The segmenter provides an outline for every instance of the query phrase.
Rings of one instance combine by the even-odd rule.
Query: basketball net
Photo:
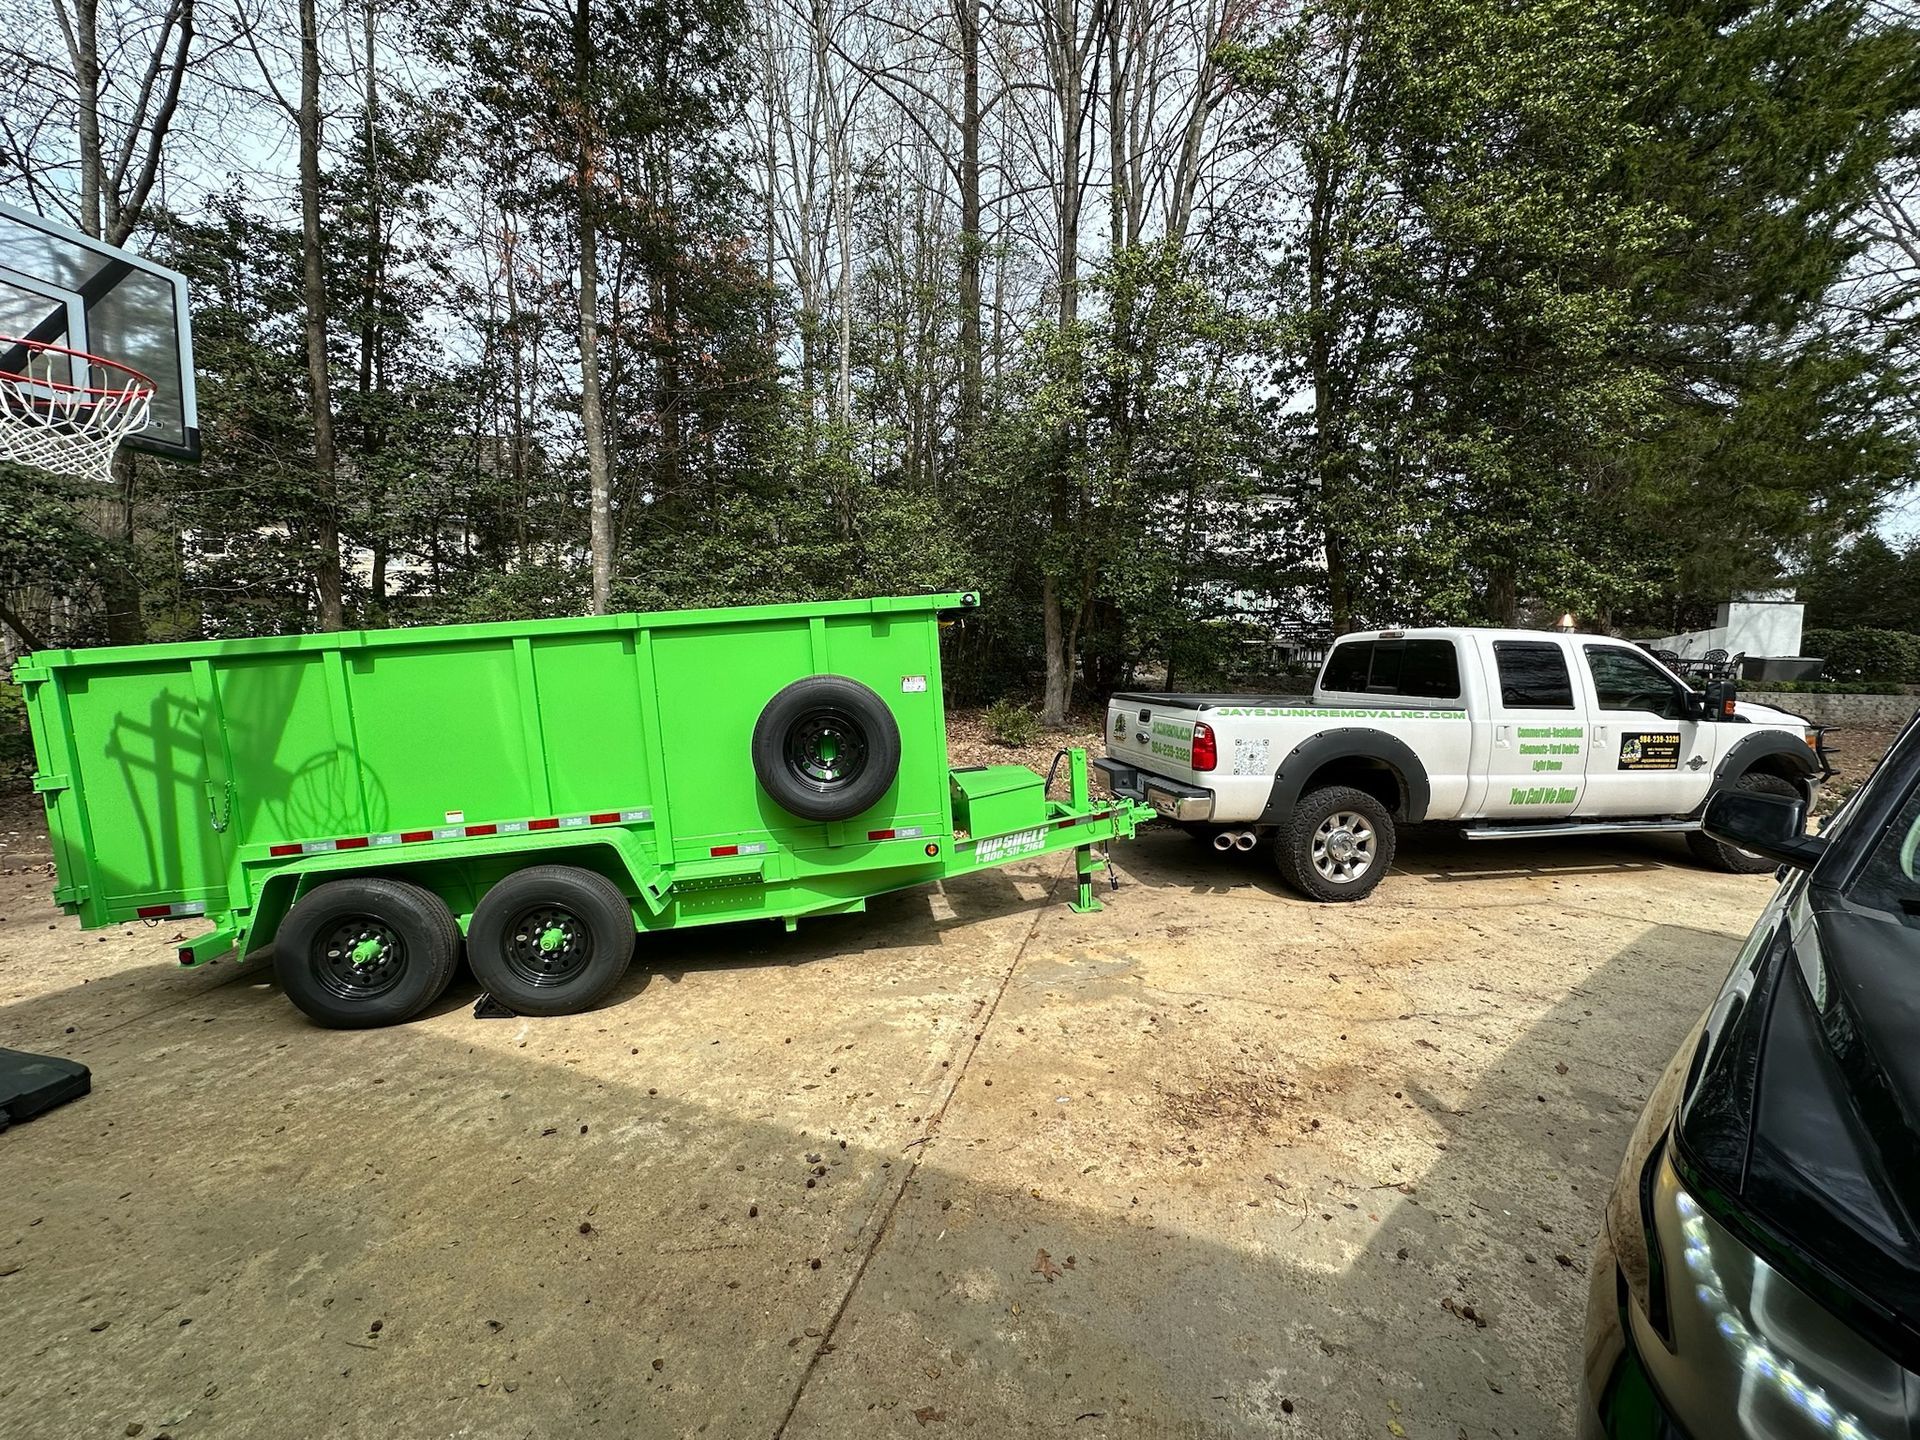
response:
[[[110,479],[113,456],[122,439],[147,425],[155,386],[147,376],[118,362],[49,344],[0,335],[0,458],[56,473],[104,482]]]

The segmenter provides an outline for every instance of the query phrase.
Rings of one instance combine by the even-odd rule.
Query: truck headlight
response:
[[[1912,1376],[1762,1258],[1704,1209],[1684,1188],[1668,1159],[1660,1165],[1652,1194],[1656,1238],[1668,1262],[1667,1286],[1671,1341],[1667,1346],[1636,1316],[1640,1353],[1655,1386],[1691,1433],[1785,1440],[1852,1440],[1908,1435],[1920,1413],[1911,1397],[1920,1396],[1920,1376]]]

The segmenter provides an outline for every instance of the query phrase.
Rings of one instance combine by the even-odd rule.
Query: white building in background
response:
[[[1757,659],[1801,656],[1804,606],[1792,598],[1791,591],[1754,593],[1719,605],[1714,626],[1708,629],[1639,642],[1651,648],[1671,651],[1686,660],[1700,659],[1713,649]]]

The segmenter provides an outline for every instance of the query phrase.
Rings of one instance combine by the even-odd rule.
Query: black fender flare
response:
[[[1738,779],[1762,759],[1777,756],[1782,757],[1797,775],[1804,795],[1811,799],[1812,781],[1818,770],[1814,754],[1805,743],[1778,729],[1762,729],[1743,737],[1733,745],[1719,761],[1708,794],[1708,798],[1735,785]]]
[[[1294,808],[1311,776],[1328,763],[1354,758],[1378,761],[1387,766],[1399,780],[1403,799],[1394,809],[1395,817],[1407,823],[1418,823],[1425,818],[1431,802],[1431,786],[1424,765],[1409,744],[1388,733],[1362,727],[1347,727],[1319,732],[1295,747],[1282,761],[1275,774],[1271,794],[1258,823],[1265,825],[1277,824]]]

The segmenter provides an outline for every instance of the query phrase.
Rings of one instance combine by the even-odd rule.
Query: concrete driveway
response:
[[[171,968],[171,930],[84,935],[52,912],[44,839],[16,805],[0,886],[0,1045],[70,1054],[94,1067],[94,1095],[0,1136],[0,1435],[28,1437],[391,1437],[1007,1435],[1543,1437],[1569,1435],[1588,1245],[1640,1100],[1717,985],[1772,882],[1694,870],[1677,844],[1474,846],[1442,836],[1408,836],[1397,872],[1362,906],[1314,907],[1284,894],[1260,855],[1221,857],[1172,831],[1118,849],[1123,887],[1099,916],[1072,915],[1065,867],[1054,859],[884,898],[868,914],[777,928],[712,929],[649,942],[613,1004],[568,1020],[474,1020],[465,980],[425,1020],[390,1030],[340,1035],[310,1028],[257,967]]]

